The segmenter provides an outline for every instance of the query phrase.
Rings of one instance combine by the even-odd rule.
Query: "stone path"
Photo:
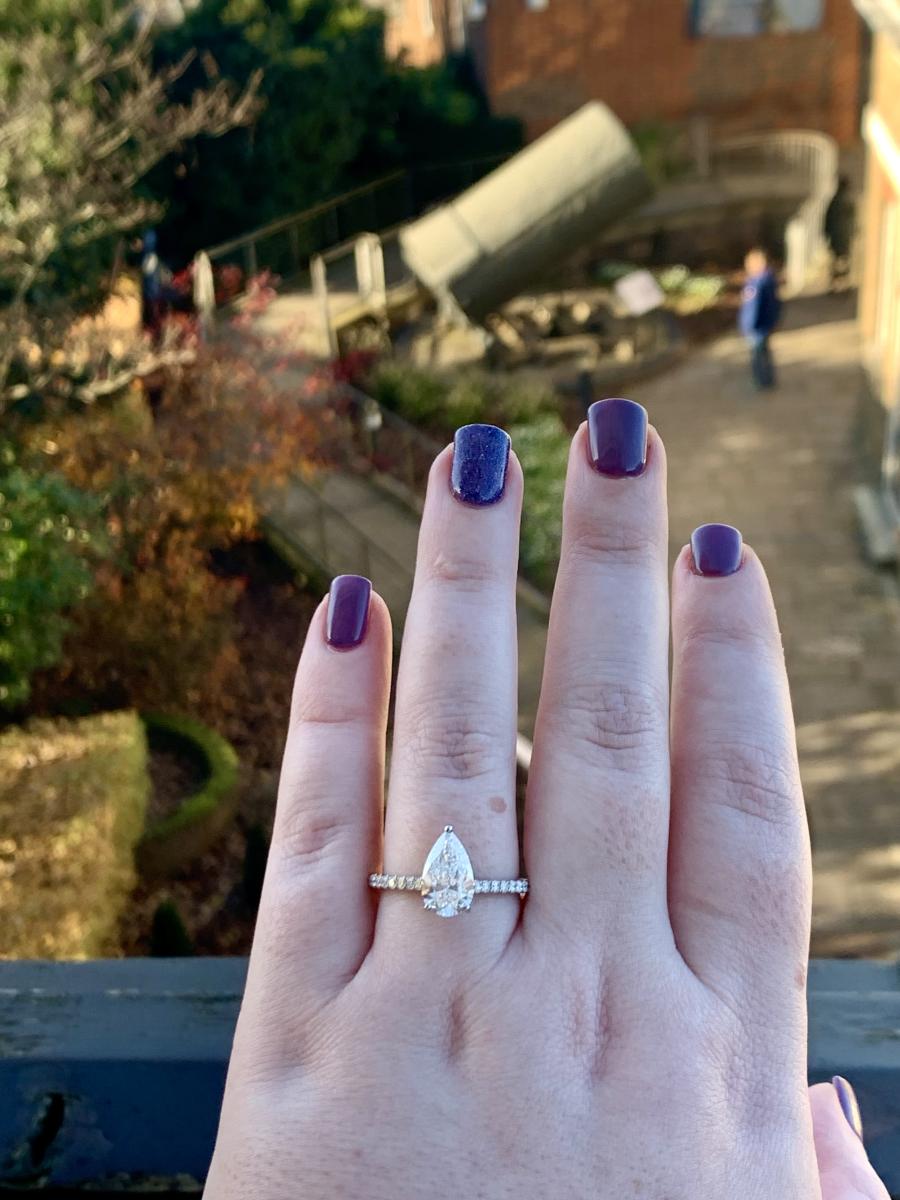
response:
[[[632,395],[646,405],[666,441],[670,466],[670,502],[673,556],[701,521],[722,520],[738,525],[766,563],[779,611],[791,680],[806,795],[813,834],[815,885],[813,954],[870,956],[900,953],[900,601],[895,580],[870,568],[861,555],[851,496],[857,465],[854,431],[860,388],[858,335],[850,302],[838,296],[789,304],[784,329],[772,343],[780,371],[780,390],[770,395],[757,396],[748,385],[745,348],[738,338],[721,338],[667,374],[632,390]]]

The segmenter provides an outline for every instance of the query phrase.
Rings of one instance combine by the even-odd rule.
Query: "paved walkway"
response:
[[[858,335],[847,299],[823,298],[789,305],[785,329],[773,342],[782,385],[774,395],[756,396],[747,384],[746,350],[737,338],[721,338],[670,372],[630,392],[646,405],[665,439],[669,455],[672,550],[676,554],[694,526],[706,520],[724,520],[739,526],[766,563],[780,614],[792,687],[806,795],[813,833],[815,876],[814,955],[900,955],[900,603],[894,578],[880,574],[863,562],[850,495],[856,469],[854,430],[860,385]]]

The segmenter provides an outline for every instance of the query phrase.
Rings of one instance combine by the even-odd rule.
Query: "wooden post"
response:
[[[362,299],[367,299],[373,294],[373,279],[370,235],[362,234],[354,241],[354,260],[357,291]]]
[[[387,309],[387,293],[384,262],[384,257],[382,241],[378,234],[372,234],[368,236],[369,248],[370,273],[372,281],[372,295],[373,305],[377,305],[381,312],[386,313]]]
[[[206,340],[213,330],[216,312],[214,279],[212,265],[208,255],[205,251],[199,251],[195,257],[193,267],[193,300],[198,319],[201,340]]]
[[[321,320],[323,333],[323,345],[329,355],[333,356],[337,354],[338,348],[336,334],[332,323],[328,295],[326,265],[322,255],[317,254],[310,259],[310,272],[313,295],[316,299]]]

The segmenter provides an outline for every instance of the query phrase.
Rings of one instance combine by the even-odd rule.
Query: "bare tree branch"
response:
[[[29,321],[30,295],[55,256],[69,247],[82,247],[112,234],[125,233],[159,213],[153,205],[134,195],[133,188],[153,167],[186,141],[199,136],[216,137],[253,120],[258,110],[259,73],[253,75],[242,90],[214,77],[214,70],[207,66],[208,87],[195,90],[188,103],[175,104],[169,101],[170,88],[188,69],[195,57],[189,54],[162,72],[152,69],[152,31],[136,22],[129,5],[108,13],[101,27],[82,21],[76,43],[37,28],[12,47],[0,47],[0,307],[0,361],[0,412],[9,370],[21,341],[22,321]]]

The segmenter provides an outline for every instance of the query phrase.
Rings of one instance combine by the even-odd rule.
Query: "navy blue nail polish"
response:
[[[595,469],[602,474],[614,478],[624,478],[639,475],[646,465],[648,432],[648,415],[643,406],[625,398],[614,397],[594,402],[589,408],[587,413],[590,460]]]
[[[500,428],[485,424],[471,424],[459,428],[455,434],[451,478],[451,488],[454,496],[463,503],[480,506],[492,504],[503,498],[511,441],[508,434]]]
[[[860,1110],[854,1089],[846,1079],[840,1076],[833,1076],[832,1083],[835,1090],[844,1115],[856,1135],[863,1141],[863,1128]]]
[[[740,568],[743,557],[743,545],[741,533],[733,526],[722,524],[706,524],[696,528],[691,536],[691,549],[695,574],[707,577],[721,577],[733,574]]]
[[[350,649],[360,644],[366,632],[371,594],[371,582],[365,577],[353,575],[342,575],[334,578],[329,592],[326,622],[326,639],[329,645],[338,649]]]

